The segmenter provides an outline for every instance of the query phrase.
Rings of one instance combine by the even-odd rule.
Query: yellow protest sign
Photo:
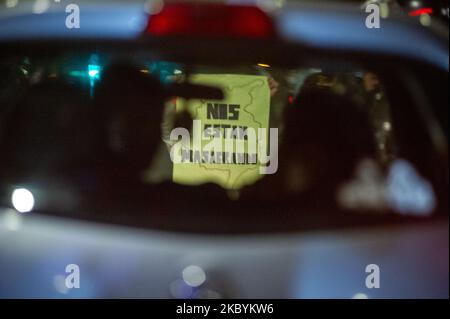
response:
[[[244,186],[256,182],[261,176],[258,168],[262,165],[258,160],[258,145],[263,139],[266,144],[267,136],[258,135],[258,129],[267,129],[269,124],[270,100],[270,92],[267,77],[263,76],[222,74],[199,74],[191,76],[191,83],[215,86],[224,89],[224,99],[219,101],[201,100],[177,100],[176,107],[177,111],[186,110],[190,113],[195,121],[190,135],[191,143],[180,150],[182,161],[174,163],[173,170],[173,182],[188,185],[197,185],[210,182],[218,184],[227,189],[239,189]],[[256,148],[250,143],[256,138]]]

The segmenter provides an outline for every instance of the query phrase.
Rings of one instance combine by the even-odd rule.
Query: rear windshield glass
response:
[[[360,221],[379,222],[399,218],[421,218],[433,215],[439,205],[431,176],[413,159],[401,155],[402,143],[396,136],[396,122],[392,117],[392,105],[380,76],[375,71],[362,68],[356,64],[328,61],[288,68],[271,65],[264,61],[241,65],[192,64],[167,60],[150,52],[116,52],[109,50],[71,51],[45,56],[24,55],[0,56],[0,177],[2,206],[25,212],[30,211],[119,223],[191,230],[203,228],[239,230],[270,229],[282,224],[284,228],[300,229],[334,225],[351,225]]]

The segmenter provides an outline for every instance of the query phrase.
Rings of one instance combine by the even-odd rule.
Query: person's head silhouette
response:
[[[116,63],[106,68],[102,75],[102,79],[97,88],[95,96],[97,107],[99,111],[102,130],[103,144],[107,151],[107,162],[113,163],[113,170],[117,169],[131,178],[137,178],[142,171],[148,167],[161,140],[160,128],[165,98],[164,91],[158,80],[142,72],[134,66],[124,63]]]
[[[286,128],[284,141],[280,148],[280,157],[283,162],[280,168],[285,166],[288,173],[287,178],[293,180],[299,180],[303,189],[313,189],[328,193],[333,192],[338,185],[350,177],[359,159],[374,156],[374,139],[371,133],[367,116],[354,105],[351,101],[328,90],[304,88],[293,105],[286,111],[285,122]],[[296,178],[295,172],[299,173]]]

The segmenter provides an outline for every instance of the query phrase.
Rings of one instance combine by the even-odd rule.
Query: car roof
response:
[[[278,20],[279,27],[285,39],[302,42],[317,48],[358,51],[401,56],[413,59],[421,60],[448,71],[449,66],[448,43],[448,34],[442,33],[440,29],[431,30],[422,26],[412,19],[404,18],[398,16],[381,19],[379,28],[368,29],[365,25],[365,20],[369,14],[360,9],[352,6],[326,5],[321,6],[285,7]]]
[[[369,29],[365,27],[365,20],[368,14],[353,4],[313,4],[300,2],[286,5],[273,14],[280,39],[320,49],[347,50],[400,56],[423,61],[448,71],[449,66],[448,43],[448,34],[440,35],[416,24],[411,20],[394,17],[381,20],[381,29]],[[65,27],[65,20],[68,15],[65,11],[66,3],[52,3],[38,13],[32,2],[28,2],[12,11],[4,10],[0,13],[0,42],[9,41],[66,39],[106,39],[129,40],[138,38],[142,33],[148,20],[148,14],[145,9],[145,1],[137,0],[122,2],[115,1],[87,2],[80,0],[80,29],[69,29]],[[35,4],[40,1],[52,2],[49,0],[35,0]]]

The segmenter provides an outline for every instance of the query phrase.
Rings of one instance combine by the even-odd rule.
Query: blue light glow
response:
[[[91,64],[89,65],[88,66],[88,73],[89,77],[96,79],[99,79],[100,71],[100,66]]]

